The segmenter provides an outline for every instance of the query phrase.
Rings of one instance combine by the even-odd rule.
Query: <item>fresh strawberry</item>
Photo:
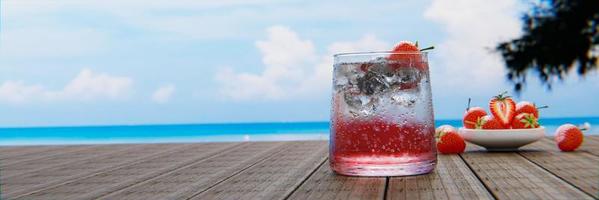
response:
[[[515,109],[516,105],[512,98],[506,95],[507,91],[492,98],[489,104],[490,108],[490,111],[495,118],[505,127],[508,127],[510,124],[515,115]]]
[[[573,151],[577,149],[582,143],[584,137],[582,131],[577,127],[571,124],[564,124],[557,129],[555,135],[555,140],[559,149],[562,151]]]
[[[486,115],[487,115],[486,111],[483,108],[479,107],[473,107],[467,109],[463,117],[463,125],[465,128],[472,129],[476,128],[476,124]]]
[[[539,118],[539,114],[538,110],[543,108],[547,108],[549,106],[546,106],[536,107],[536,105],[530,102],[526,101],[521,101],[516,104],[516,114],[514,115],[517,115],[521,113],[530,113],[534,115],[537,119]]]
[[[420,49],[418,47],[418,43],[414,43],[407,41],[400,41],[394,48],[391,55],[387,58],[390,62],[390,66],[394,69],[400,69],[398,68],[413,66],[420,71],[424,71],[428,69],[427,63],[423,61],[423,56]]]
[[[459,153],[463,153],[466,145],[464,140],[458,133],[456,129],[450,126],[449,127],[443,128],[440,131],[438,140],[436,145],[439,152],[445,154]]]
[[[475,129],[505,129],[506,127],[496,118],[492,115],[486,115],[484,116],[478,120],[475,126]]]
[[[511,126],[514,129],[523,129],[538,128],[539,126],[539,124],[537,118],[531,113],[520,113],[513,118],[515,119],[512,119]]]
[[[420,50],[418,49],[418,45],[408,41],[400,41],[394,48],[392,52],[395,53],[409,53],[407,54],[393,54],[389,56],[389,60],[403,60],[415,58],[418,58],[418,56],[413,56],[419,54],[420,54]],[[408,54],[410,53],[416,53],[414,54]]]
[[[483,108],[479,107],[470,107],[471,99],[469,97],[467,107],[463,117],[463,126],[466,128],[470,129],[474,129],[475,128],[477,123],[483,116],[487,115],[486,111]]]
[[[439,138],[440,136],[443,132],[449,132],[447,131],[453,132],[457,132],[457,131],[453,126],[449,125],[444,125],[437,127],[435,130],[435,138]]]
[[[538,111],[536,107],[533,103],[526,101],[521,101],[516,104],[516,115],[523,113],[528,113],[533,114],[537,119],[538,117]]]

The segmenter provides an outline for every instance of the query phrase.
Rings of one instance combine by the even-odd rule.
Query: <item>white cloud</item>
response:
[[[175,91],[175,86],[171,84],[169,84],[160,87],[154,91],[154,92],[152,95],[152,100],[157,103],[167,103],[169,100],[170,102],[171,97]]]
[[[26,84],[22,81],[14,81],[10,80],[6,81],[0,85],[0,102],[12,103],[16,104],[37,101],[71,101],[75,100],[82,101],[89,101],[99,99],[106,99],[113,100],[125,98],[131,93],[132,82],[132,78],[116,76],[102,73],[96,73],[88,69],[82,69],[78,75],[60,90],[50,90],[41,85],[32,84],[30,85]]]
[[[264,41],[257,41],[255,45],[259,49],[263,56],[262,60],[265,65],[264,71],[260,74],[240,73],[236,73],[231,69],[222,70],[216,77],[223,85],[222,93],[227,96],[237,99],[248,99],[256,97],[271,99],[278,99],[284,97],[291,92],[285,89],[290,86],[297,85],[305,77],[308,70],[305,66],[316,59],[315,49],[311,41],[300,39],[297,34],[286,27],[278,26],[274,26],[267,29],[268,36],[268,40]]]
[[[0,102],[16,103],[20,103],[28,101],[38,97],[47,95],[43,87],[39,85],[27,85],[21,81],[13,81],[9,80],[0,85]]]
[[[313,43],[308,40],[301,40],[298,35],[287,27],[279,26],[275,26],[267,28],[268,36],[268,41],[257,41],[255,45],[259,49],[263,56],[262,61],[268,66],[267,70],[275,71],[275,73],[279,73],[283,70],[278,70],[276,66],[284,67],[291,70],[296,65],[312,61],[315,57],[315,49]]]
[[[257,41],[256,46],[262,54],[262,58],[265,68],[261,73],[256,74],[241,72],[236,72],[229,68],[225,68],[216,75],[216,80],[222,84],[221,92],[224,96],[239,100],[242,99],[264,99],[268,100],[295,97],[301,97],[317,93],[328,92],[331,84],[332,72],[332,55],[335,53],[353,51],[369,51],[387,49],[386,43],[379,40],[373,35],[366,35],[361,40],[354,42],[339,42],[331,44],[328,49],[328,52],[323,55],[317,55],[312,41],[308,40],[303,40],[294,32],[287,27],[279,26],[273,26],[267,29],[268,36],[266,41]]]
[[[74,99],[82,99],[87,100],[99,98],[117,99],[127,96],[131,88],[132,82],[131,78],[125,77],[113,76],[108,74],[100,73],[95,73],[88,69],[83,69],[70,83],[65,86],[58,96],[59,98]]]
[[[478,90],[489,88],[496,90],[505,83],[505,68],[499,54],[492,52],[497,43],[519,36],[521,27],[518,15],[521,9],[515,0],[495,1],[461,0],[450,1],[442,0],[434,0],[431,5],[424,13],[425,17],[439,23],[447,33],[446,39],[438,45],[434,52],[438,59],[432,64],[431,69],[433,84],[447,88],[460,88],[464,91]],[[444,84],[435,84],[434,81],[442,81]]]

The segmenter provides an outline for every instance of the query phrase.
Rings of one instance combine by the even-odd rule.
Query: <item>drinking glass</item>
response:
[[[427,56],[427,52],[400,53],[394,52],[337,53],[334,57],[334,69],[331,117],[331,127],[329,151],[331,168],[338,174],[356,176],[394,176],[413,175],[427,173],[434,169],[436,162],[436,148],[434,136],[434,121],[431,88]]]

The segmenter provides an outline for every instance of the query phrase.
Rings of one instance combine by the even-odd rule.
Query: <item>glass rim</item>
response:
[[[368,52],[347,52],[334,54],[333,57],[337,57],[352,56],[361,56],[380,55],[415,55],[419,54],[426,55],[429,53],[427,52],[404,52],[384,51],[370,51]]]

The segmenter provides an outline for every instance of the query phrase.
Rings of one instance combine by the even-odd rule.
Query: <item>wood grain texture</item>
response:
[[[85,151],[86,150],[99,148],[100,146],[95,145],[93,146],[79,146],[73,147],[53,148],[47,149],[42,147],[38,147],[34,148],[36,150],[43,149],[43,151],[35,151],[34,153],[30,153],[23,155],[15,156],[4,159],[2,161],[0,164],[0,167],[6,168],[12,165],[20,164],[25,165],[29,165],[28,163],[34,162],[41,159],[46,160],[50,160],[57,156],[62,156],[66,154],[74,155],[81,151]],[[45,161],[40,161],[43,162]]]
[[[70,165],[87,160],[96,160],[104,156],[125,151],[128,149],[134,148],[140,145],[99,145],[84,149],[78,148],[73,148],[73,150],[67,150],[43,157],[37,157],[37,158],[19,162],[14,162],[1,167],[5,175],[1,178],[6,179],[16,176],[20,176],[24,174],[42,170],[56,168]]]
[[[95,199],[103,195],[129,186],[157,176],[207,157],[236,148],[233,146],[242,146],[246,144],[239,143],[235,144],[231,143],[209,143],[207,144],[195,144],[151,158],[129,165],[114,168],[108,171],[96,174],[92,176],[52,187],[49,187],[43,190],[20,197],[20,199]]]
[[[159,144],[154,144],[150,145],[141,145],[115,155],[111,154],[95,160],[86,160],[79,163],[74,163],[71,165],[55,168],[46,169],[19,176],[6,178],[2,180],[3,197],[10,199],[33,192],[40,190],[44,188],[76,179],[85,178],[90,175],[126,164],[158,155],[158,154],[174,150],[178,148],[183,148],[185,145]]]
[[[524,147],[520,153],[520,154],[532,162],[576,187],[590,195],[599,198],[599,157],[595,156],[583,151],[566,152],[562,152],[557,149],[554,142],[548,138]]]
[[[494,199],[475,175],[467,166],[459,155],[444,155],[440,154],[438,158],[436,169],[432,172],[426,175],[402,177],[391,177],[389,183],[387,193],[388,199],[475,199]]]
[[[439,155],[436,170],[428,175],[401,177],[350,177],[337,175],[330,171],[327,160],[328,147],[325,141],[176,144],[100,145],[16,147],[0,147],[0,163],[9,165],[0,165],[0,199],[288,199],[494,199],[599,199],[599,156],[594,153],[599,144],[599,136],[587,136],[582,147],[576,152],[559,152],[551,137],[527,146],[518,152],[505,152],[497,153],[487,152],[475,145],[468,144],[466,152],[460,155]]]
[[[212,186],[219,183],[275,153],[284,150],[287,144],[282,142],[252,142],[247,145],[208,158],[203,160],[169,172],[129,187],[116,191],[101,198],[102,199],[184,199],[189,198],[196,194],[206,190]]]
[[[62,152],[67,149],[84,148],[89,147],[89,145],[84,146],[28,146],[6,147],[0,147],[0,166],[6,163],[1,161],[8,159],[14,162],[15,160],[22,159],[28,159],[32,156],[41,156],[43,157],[58,152]]]
[[[312,176],[308,179],[296,190],[292,194],[289,199],[305,200],[306,199],[338,199],[342,200],[349,199],[383,199],[385,192],[386,177],[379,177],[367,178],[343,176],[335,174],[330,168],[328,162],[324,162]]]
[[[515,152],[488,152],[480,150],[471,150],[461,155],[469,166],[495,197],[499,199],[593,199],[592,197],[536,165]],[[469,145],[471,149],[481,148],[474,145]]]
[[[191,199],[283,199],[291,193],[326,160],[328,149],[325,141],[311,141],[309,142],[297,142],[289,143],[287,148],[262,161],[238,174],[199,194]]]
[[[599,156],[599,136],[586,136],[584,140],[582,145],[580,148],[581,151],[586,151],[596,156]]]

